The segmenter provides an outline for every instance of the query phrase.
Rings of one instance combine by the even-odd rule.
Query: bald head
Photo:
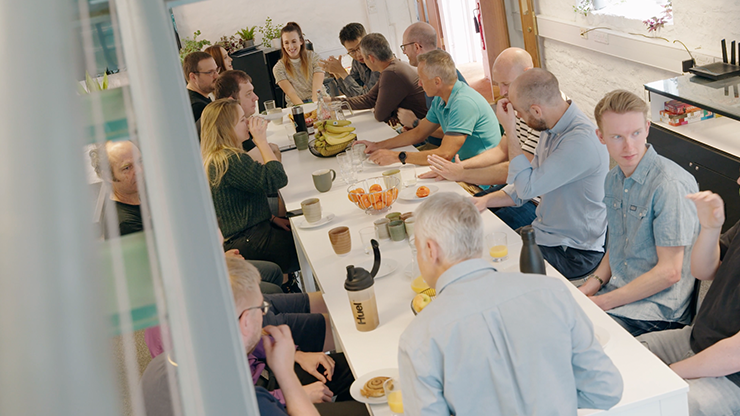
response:
[[[425,49],[429,51],[437,48],[437,38],[435,29],[429,24],[425,22],[416,22],[409,26],[406,30],[403,37],[404,43],[415,42],[420,44]]]
[[[499,54],[492,67],[492,74],[493,82],[498,85],[501,96],[508,96],[508,91],[510,86],[515,79],[534,66],[531,56],[528,52],[520,48],[512,47],[506,49]]]
[[[403,45],[402,49],[404,54],[408,57],[410,65],[416,67],[418,64],[417,56],[437,49],[437,38],[435,29],[427,23],[423,22],[416,22],[409,26],[405,31],[403,35]]]
[[[546,70],[539,68],[534,68],[525,72],[514,80],[515,81],[511,84],[510,99],[516,108],[528,108],[533,105],[537,105],[541,107],[555,107],[563,101],[559,88],[559,84],[557,79],[553,74]]]

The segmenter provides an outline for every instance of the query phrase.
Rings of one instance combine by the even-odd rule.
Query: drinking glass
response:
[[[352,157],[352,161],[354,165],[357,172],[363,172],[363,163],[366,157],[365,153],[366,145],[364,144],[355,144],[351,149]]]
[[[366,254],[371,254],[373,251],[372,247],[371,240],[377,238],[375,229],[374,225],[369,227],[365,227],[359,230],[361,241],[363,245],[363,248]]]
[[[266,113],[269,113],[271,109],[272,110],[276,108],[276,105],[275,100],[268,100],[264,102],[264,105]]]
[[[403,187],[410,187],[416,185],[417,181],[417,177],[416,170],[415,166],[404,166],[401,170],[401,174],[403,181]]]
[[[346,184],[350,184],[356,181],[356,174],[352,159],[351,153],[347,152],[337,154],[337,159],[339,163],[339,169],[343,180]]]
[[[400,379],[396,377],[392,377],[385,381],[383,385],[384,390],[391,412],[396,415],[400,415],[403,414],[403,407],[401,387]]]
[[[493,262],[498,262],[505,261],[508,257],[508,253],[507,238],[506,233],[502,232],[495,232],[486,236],[487,245],[489,249],[489,254]]]

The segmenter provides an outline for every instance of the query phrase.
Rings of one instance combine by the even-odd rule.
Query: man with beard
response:
[[[533,226],[537,242],[546,260],[567,278],[573,279],[585,276],[598,266],[603,256],[606,231],[606,211],[604,203],[604,181],[609,168],[609,154],[600,143],[596,134],[596,127],[575,104],[563,99],[556,76],[545,70],[534,67],[516,78],[509,88],[509,98],[500,100],[497,105],[498,117],[506,132],[509,163],[507,185],[501,190],[475,199],[475,203],[480,211],[490,207],[519,206],[537,196],[541,196]],[[533,129],[541,132],[537,151],[531,162],[525,156],[516,133],[516,113]]]

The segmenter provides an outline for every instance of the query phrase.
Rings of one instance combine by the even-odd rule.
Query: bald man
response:
[[[519,140],[515,134],[507,134],[509,163],[507,185],[502,190],[474,199],[480,211],[490,207],[519,206],[534,197],[541,196],[533,226],[537,242],[546,260],[566,277],[572,279],[586,276],[597,267],[603,257],[606,232],[606,209],[604,203],[604,181],[609,168],[609,156],[596,135],[596,127],[576,105],[563,99],[556,77],[545,69],[533,68],[516,77],[508,91],[508,98],[501,99],[497,105],[497,115],[506,132],[514,132],[516,127],[515,110],[528,126],[541,133],[537,151],[531,162],[524,154]]]
[[[434,178],[479,185],[485,189],[489,185],[500,185],[496,187],[492,187],[475,196],[480,196],[502,188],[506,182],[509,164],[508,151],[508,140],[503,139],[497,146],[469,159],[461,161],[457,159],[452,161],[434,155],[429,157],[430,171],[420,176],[422,178]],[[496,59],[492,67],[493,84],[498,85],[501,96],[506,98],[511,84],[517,77],[534,66],[530,54],[522,48],[511,47],[502,51]],[[498,217],[513,229],[517,229],[521,227],[532,223],[535,218],[536,206],[531,200],[520,207],[507,207],[491,209]],[[526,158],[530,161],[534,158],[535,149],[539,141],[539,132],[528,126],[521,118],[517,118],[514,130],[506,132],[507,136],[512,135],[517,137]]]
[[[417,22],[410,25],[405,31],[403,35],[401,48],[403,53],[408,57],[410,66],[418,67],[418,61],[417,57],[422,54],[438,49],[437,44],[437,35],[435,29],[429,24],[425,22]],[[400,122],[407,130],[417,127],[421,120],[410,110],[403,108],[399,108],[398,113],[398,118]],[[444,133],[440,128],[426,139],[424,143],[417,145],[420,151],[435,149],[441,145]],[[434,96],[428,96],[425,91],[425,96],[427,108],[431,108]],[[457,69],[457,79],[466,84],[468,83]]]

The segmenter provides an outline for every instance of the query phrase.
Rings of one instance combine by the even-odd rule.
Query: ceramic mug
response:
[[[390,222],[389,227],[390,236],[392,241],[400,241],[404,240],[406,236],[406,232],[404,222],[400,220],[395,220]]]
[[[380,240],[390,239],[390,236],[388,226],[391,221],[387,218],[381,218],[373,222],[374,224],[377,238],[382,239]]]
[[[341,255],[349,253],[351,249],[351,239],[350,235],[349,228],[344,226],[334,228],[328,232],[329,238],[333,249],[337,255]]]
[[[305,218],[308,223],[314,223],[320,221],[322,217],[322,211],[320,201],[318,198],[310,198],[301,202],[301,207]]]
[[[336,179],[336,172],[332,169],[322,169],[315,171],[312,173],[314,185],[319,192],[326,192],[330,190],[332,186],[332,182]]]
[[[293,136],[296,147],[299,150],[304,150],[308,149],[308,143],[309,139],[308,134],[309,133],[301,131],[294,134]]]

